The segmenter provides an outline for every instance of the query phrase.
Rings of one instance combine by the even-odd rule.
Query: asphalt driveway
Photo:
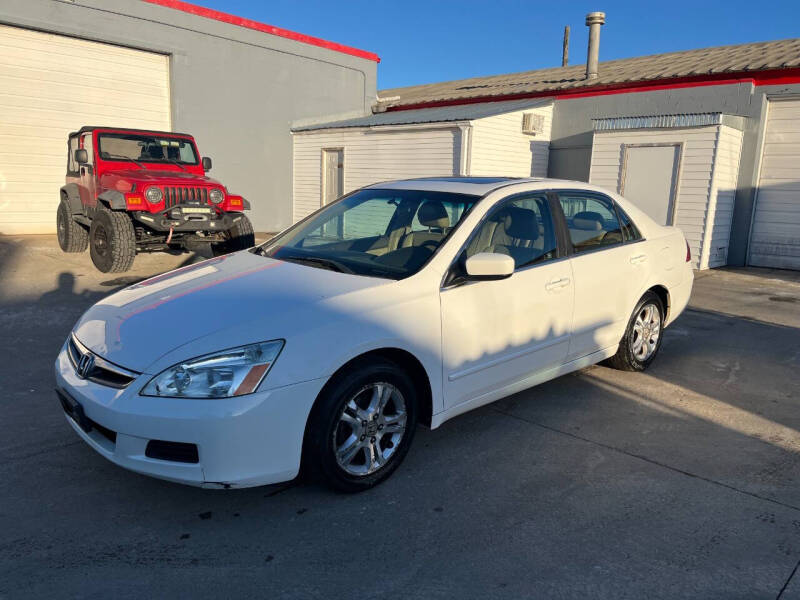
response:
[[[52,237],[0,238],[0,423],[0,597],[96,597],[421,598],[800,598],[800,575],[792,578],[800,560],[800,274],[763,270],[719,270],[699,275],[690,309],[666,332],[661,354],[647,374],[628,374],[594,366],[454,419],[436,431],[420,430],[406,461],[388,482],[366,493],[347,497],[306,482],[246,490],[208,491],[171,484],[130,473],[106,461],[78,439],[65,420],[53,392],[52,361],[75,320],[92,302],[128,283],[184,263],[190,256],[143,255],[136,258],[135,270],[121,277],[96,273],[87,255],[63,255]]]

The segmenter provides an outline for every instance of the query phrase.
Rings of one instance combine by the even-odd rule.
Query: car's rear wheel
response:
[[[226,240],[223,242],[212,244],[212,251],[215,256],[226,254],[253,247],[255,244],[255,237],[253,227],[250,221],[246,216],[242,215],[234,224],[231,228],[224,232]]]
[[[369,361],[360,361],[329,383],[323,391],[310,415],[304,443],[304,465],[332,488],[346,492],[356,492],[368,489],[380,483],[390,476],[403,460],[408,451],[415,432],[418,400],[416,390],[409,376],[397,364],[381,359]]]
[[[131,218],[125,212],[117,212],[106,209],[100,209],[96,213],[92,221],[89,234],[90,250],[91,259],[97,269],[104,273],[113,272],[124,272],[131,268],[136,254],[135,233]]]
[[[81,225],[74,220],[68,201],[62,197],[57,212],[57,236],[60,248],[65,252],[70,253],[77,253],[85,251],[88,245],[89,236],[87,230]]]
[[[660,348],[662,340],[664,316],[664,308],[661,300],[655,293],[648,291],[639,301],[631,317],[627,328],[616,354],[606,361],[607,366],[626,371],[641,371],[647,368],[654,360]]]

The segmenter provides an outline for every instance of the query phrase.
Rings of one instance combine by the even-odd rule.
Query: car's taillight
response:
[[[691,252],[690,247],[688,243],[688,241],[686,241],[686,259],[685,259],[687,263],[691,261]]]

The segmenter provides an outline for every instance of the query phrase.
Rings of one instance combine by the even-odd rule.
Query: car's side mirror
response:
[[[468,279],[473,280],[494,280],[503,279],[509,277],[513,274],[515,266],[514,260],[509,256],[504,254],[483,252],[474,255],[468,258],[465,263],[465,269]]]
[[[89,163],[89,158],[88,153],[86,149],[77,149],[74,153],[74,157],[76,162],[81,165]]]
[[[204,170],[206,171],[210,171],[212,167],[212,161],[210,157],[203,157],[202,160],[202,165]]]

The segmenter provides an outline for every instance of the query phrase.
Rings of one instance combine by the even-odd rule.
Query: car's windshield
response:
[[[101,159],[114,161],[125,160],[153,163],[172,163],[197,165],[198,161],[194,146],[191,140],[157,135],[156,134],[100,133],[98,151]]]
[[[306,220],[296,225],[263,246],[257,248],[256,252],[275,258],[327,269],[362,275],[398,279],[405,278],[419,271],[479,198],[473,195],[411,190],[364,189],[323,208]]]

